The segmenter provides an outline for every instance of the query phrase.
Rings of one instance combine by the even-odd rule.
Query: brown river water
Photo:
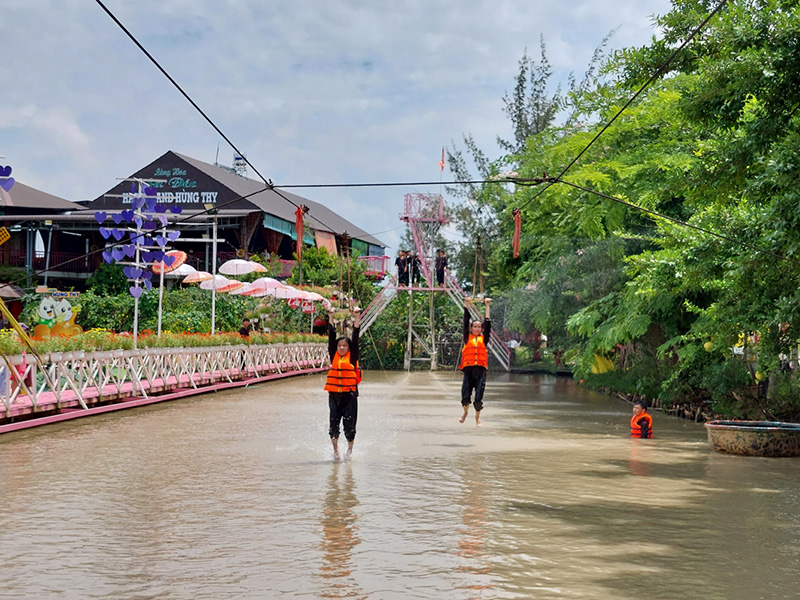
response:
[[[460,426],[459,373],[370,373],[362,384],[355,452],[350,462],[334,463],[327,433],[327,401],[321,376],[297,378],[100,416],[0,436],[0,599],[117,599],[424,598],[751,599],[800,597],[800,459],[763,459],[722,455],[709,450],[703,425],[654,413],[655,440],[629,440],[629,404],[579,388],[571,379],[532,375],[491,375],[481,429],[471,420]]]

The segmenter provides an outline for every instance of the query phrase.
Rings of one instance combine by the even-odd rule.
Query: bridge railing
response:
[[[10,356],[0,362],[0,421],[33,414],[71,409],[86,409],[93,405],[132,396],[145,397],[184,388],[198,388],[216,383],[260,377],[275,373],[325,369],[329,360],[326,344],[314,343],[224,346],[200,348],[156,348],[91,352],[67,352],[42,355],[41,365],[30,355]]]

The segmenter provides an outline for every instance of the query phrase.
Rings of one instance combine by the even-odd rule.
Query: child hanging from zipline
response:
[[[462,395],[461,402],[463,409],[463,414],[458,421],[463,424],[468,415],[473,389],[475,393],[474,400],[476,426],[481,427],[480,413],[483,407],[483,401],[488,365],[487,345],[490,338],[491,329],[490,316],[490,298],[485,298],[483,302],[485,306],[485,317],[483,321],[473,320],[470,311],[472,300],[468,298],[464,309],[463,334],[464,345],[462,349],[460,368],[463,372]]]
[[[348,445],[346,457],[351,457],[356,433],[358,386],[361,380],[361,371],[358,364],[359,356],[359,331],[361,315],[360,307],[353,310],[354,320],[352,338],[338,337],[333,323],[334,311],[329,309],[328,321],[329,355],[331,363],[324,390],[329,392],[329,433],[333,446],[334,460],[338,461],[340,457],[338,443],[341,422]]]

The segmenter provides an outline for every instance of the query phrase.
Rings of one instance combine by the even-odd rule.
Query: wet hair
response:
[[[350,339],[345,336],[341,336],[343,337],[339,337],[336,341],[336,346],[338,347],[339,342],[344,341],[347,343],[349,350],[352,346],[352,343]]]
[[[648,408],[647,402],[642,400],[638,400],[633,403],[633,406],[640,406],[645,412]]]

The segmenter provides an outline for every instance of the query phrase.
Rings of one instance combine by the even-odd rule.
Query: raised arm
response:
[[[483,334],[485,342],[488,344],[490,337],[491,331],[490,310],[491,298],[484,298],[485,312],[485,317],[483,323]]]
[[[334,309],[329,309],[328,314],[328,326],[329,348],[329,357],[331,361],[332,361],[337,350],[336,345],[336,341],[337,337],[336,330],[333,324],[333,318],[335,314]]]
[[[464,317],[463,324],[462,332],[463,342],[466,343],[469,339],[470,326],[472,318],[470,310],[471,304],[471,299],[465,299]]]
[[[359,349],[360,328],[361,316],[361,309],[357,306],[354,310],[354,320],[353,331],[351,339],[352,344],[350,350],[352,364],[357,364],[360,356]]]

